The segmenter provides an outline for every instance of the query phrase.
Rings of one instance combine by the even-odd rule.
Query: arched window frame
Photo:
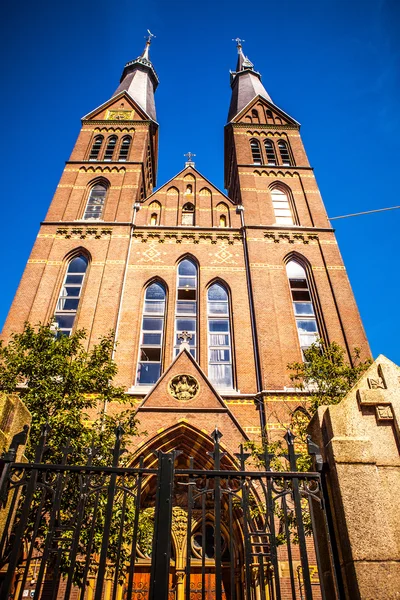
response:
[[[144,292],[138,357],[135,382],[137,386],[151,386],[155,384],[161,375],[162,370],[165,326],[166,317],[167,295],[167,289],[165,284],[158,280],[153,280],[146,285]],[[164,294],[159,294],[161,290]],[[159,297],[155,297],[158,293]]]
[[[58,329],[57,336],[62,335],[70,336],[74,327],[82,295],[83,286],[86,279],[89,262],[88,256],[83,253],[77,253],[69,257],[66,271],[57,301],[54,317],[54,321]]]
[[[118,139],[116,135],[112,135],[107,139],[107,143],[105,151],[103,160],[106,162],[112,162],[117,143],[117,139]]]
[[[286,262],[286,271],[289,287],[300,348],[304,360],[304,352],[311,344],[316,342],[321,336],[317,318],[315,297],[313,297],[312,288],[306,262],[298,259],[296,256],[290,256]]]
[[[186,256],[180,260],[177,266],[176,291],[175,314],[174,339],[174,350],[173,357],[177,356],[180,352],[181,340],[177,338],[184,330],[193,335],[188,341],[190,348],[190,352],[196,361],[198,344],[197,338],[198,334],[198,279],[199,271],[197,262],[190,256]],[[185,276],[184,271],[192,273]],[[189,263],[194,268],[191,268],[185,263]]]
[[[285,140],[281,138],[278,142],[278,146],[280,155],[281,164],[285,166],[294,166],[294,163],[289,143]]]
[[[92,146],[89,155],[89,161],[97,161],[103,144],[104,139],[104,135],[96,135],[93,140]]]
[[[161,205],[157,200],[153,200],[149,205],[148,207],[150,216],[149,223],[152,226],[156,226],[160,225],[161,219]]]
[[[258,124],[260,123],[260,119],[259,114],[257,109],[252,109],[251,112],[252,122]]]
[[[83,215],[83,220],[101,220],[103,216],[105,204],[107,198],[109,186],[109,182],[101,179],[91,182],[85,208]],[[102,188],[102,191],[99,189]]]
[[[125,162],[128,160],[131,147],[132,139],[131,135],[126,135],[122,138],[119,149],[118,161],[121,162]]]
[[[219,227],[228,227],[230,226],[229,215],[229,207],[223,202],[221,202],[217,204],[215,214],[217,215],[218,221],[218,222],[214,224]]]
[[[277,165],[277,160],[275,147],[274,142],[270,139],[265,139],[264,142],[264,146],[267,160],[267,164],[273,166]]]
[[[196,225],[195,224],[195,207],[193,203],[191,202],[187,202],[183,205],[182,210],[181,225],[192,226]]]
[[[221,280],[215,280],[207,287],[207,333],[208,355],[208,377],[215,387],[221,389],[234,389],[233,351],[232,336],[232,318],[230,298],[228,287]],[[225,295],[222,294],[220,299],[211,299],[210,296],[217,287],[222,289]]]
[[[254,166],[255,165],[262,165],[263,161],[261,147],[259,140],[252,138],[250,141],[250,145],[252,156]]]
[[[299,225],[298,217],[290,188],[280,184],[272,184],[269,188],[274,215],[276,220],[275,224],[284,226]]]

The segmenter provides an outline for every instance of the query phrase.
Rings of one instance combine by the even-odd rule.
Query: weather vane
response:
[[[148,28],[147,30],[148,34],[149,35],[144,37],[147,39],[147,43],[150,44],[152,39],[153,38],[157,37],[153,34],[151,32]]]

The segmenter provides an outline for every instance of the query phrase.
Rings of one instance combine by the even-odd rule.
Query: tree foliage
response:
[[[27,323],[22,333],[14,334],[9,344],[0,344],[0,391],[13,393],[17,390],[32,415],[28,444],[24,454],[32,462],[44,424],[49,427],[44,463],[60,464],[66,454],[68,465],[86,465],[89,457],[94,466],[111,466],[117,425],[124,429],[119,466],[130,465],[132,458],[132,436],[137,435],[137,422],[132,409],[122,407],[109,415],[103,408],[110,403],[126,404],[127,397],[123,388],[113,384],[118,368],[112,358],[114,338],[112,331],[88,351],[84,345],[86,334],[84,330],[78,330],[69,337],[56,335],[51,324],[34,327]],[[107,500],[107,480],[99,476],[83,476],[78,474],[65,479],[58,520],[63,532],[57,543],[64,549],[60,572],[66,574],[70,566],[69,551],[76,527],[80,506],[83,512],[85,526],[81,528],[78,544],[79,553],[84,556],[88,547],[89,533],[93,524],[94,537],[90,552],[94,555],[100,553]],[[130,547],[129,542],[133,533],[135,509],[134,495],[130,493],[125,501],[124,520],[121,539],[121,521],[123,494],[120,490],[115,498],[108,555],[108,564],[113,565],[119,549],[121,570],[129,559]],[[25,535],[27,543],[33,542],[37,552],[42,552],[48,533],[53,500],[50,493],[42,504],[44,490],[38,488],[32,506],[32,518],[27,527]],[[140,536],[152,534],[152,515],[140,515]],[[37,536],[32,540],[34,514],[40,505],[42,514],[41,524]],[[73,582],[82,586],[83,563],[77,561]],[[50,484],[55,488],[60,472],[48,475]]]

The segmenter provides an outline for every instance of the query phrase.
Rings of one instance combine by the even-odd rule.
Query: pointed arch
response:
[[[105,151],[103,160],[106,161],[112,161],[117,142],[117,138],[118,139],[116,135],[112,135],[107,139],[107,143]]]
[[[207,289],[207,325],[208,347],[208,377],[212,384],[218,389],[232,389],[234,385],[233,372],[232,341],[232,321],[230,295],[229,289],[222,280],[218,279],[210,283]]]
[[[292,156],[292,155],[288,141],[284,140],[285,139],[280,139],[277,143],[279,150],[281,160],[281,164],[287,166],[294,166],[294,162]]]
[[[277,165],[276,153],[275,148],[274,142],[270,139],[266,139],[264,140],[264,144],[267,160],[267,164],[273,166]]]
[[[181,225],[191,226],[195,225],[195,207],[193,203],[191,202],[186,202],[183,206],[182,208]]]
[[[85,210],[82,218],[85,220],[98,220],[102,218],[107,195],[110,184],[106,178],[102,177],[97,177],[97,178],[88,183],[88,193]]]
[[[149,223],[151,226],[155,226],[160,225],[161,219],[161,205],[159,201],[155,200],[154,200],[149,204],[148,208],[149,216]]]
[[[288,186],[279,182],[274,182],[269,187],[270,195],[275,217],[275,223],[278,225],[298,225],[299,223],[292,192]]]
[[[197,356],[198,307],[198,276],[199,270],[197,260],[194,260],[190,255],[186,255],[179,260],[177,264],[175,318],[174,349],[174,357],[180,353],[181,336],[183,332],[188,333],[189,337],[190,352],[195,360]]]
[[[162,280],[154,278],[147,283],[144,290],[141,328],[135,385],[142,386],[150,386],[156,383],[161,374],[163,353],[166,307],[167,289]]]
[[[104,137],[103,135],[96,135],[93,140],[93,141],[89,156],[89,160],[92,161],[98,160],[99,154],[103,143]]]
[[[126,135],[122,138],[120,146],[119,151],[118,161],[122,162],[128,160],[132,139],[131,135]]]
[[[250,141],[250,145],[252,156],[254,166],[255,165],[262,165],[263,163],[262,159],[261,146],[259,141],[253,138]]]
[[[220,227],[229,227],[230,225],[230,213],[228,205],[224,202],[219,202],[216,207],[217,221],[216,225]]]
[[[74,326],[79,306],[86,274],[89,264],[89,260],[90,254],[85,250],[78,248],[70,252],[65,258],[66,270],[62,285],[58,297],[54,317],[54,321],[57,328],[57,336],[62,335],[70,336]]]
[[[296,252],[293,252],[286,256],[284,260],[291,298],[301,352],[304,359],[304,352],[311,344],[316,342],[321,337],[318,325],[316,306],[313,281],[311,268],[306,258]]]

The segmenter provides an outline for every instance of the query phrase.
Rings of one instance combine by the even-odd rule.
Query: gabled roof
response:
[[[175,408],[181,412],[182,408],[189,411],[191,407],[195,406],[199,398],[202,398],[200,407],[209,413],[213,411],[225,413],[244,439],[248,439],[247,435],[236,418],[190,353],[185,349],[178,354],[178,355],[137,408],[137,412],[147,409],[152,409],[151,404],[153,404],[155,409],[168,406],[171,411]],[[193,399],[188,401],[183,402],[175,399],[163,389],[169,381],[172,375],[177,372],[182,374],[195,375],[199,383],[199,391]],[[206,386],[206,392],[202,389]],[[204,400],[207,395],[208,399]]]
[[[187,166],[179,172],[173,177],[158,188],[152,194],[148,196],[145,200],[149,199],[161,191],[165,187],[170,185],[176,179],[184,174],[192,172],[196,173],[200,177],[215,191],[220,194],[228,201],[232,204],[235,205],[232,199],[231,199],[223,192],[218,188],[207,178],[202,174],[193,166]]]
[[[149,114],[138,104],[126,90],[124,90],[119,93],[108,100],[96,108],[86,115],[82,117],[82,120],[90,120],[94,118],[98,113],[106,109],[120,99],[124,98],[133,105],[142,119],[147,120],[153,120]]]
[[[269,108],[281,115],[295,125],[300,126],[300,123],[284,111],[271,101],[267,100],[264,96],[257,95],[245,106],[243,108],[238,114],[234,116],[230,122],[239,122],[244,115],[248,112],[251,107],[260,101],[266,105]]]

